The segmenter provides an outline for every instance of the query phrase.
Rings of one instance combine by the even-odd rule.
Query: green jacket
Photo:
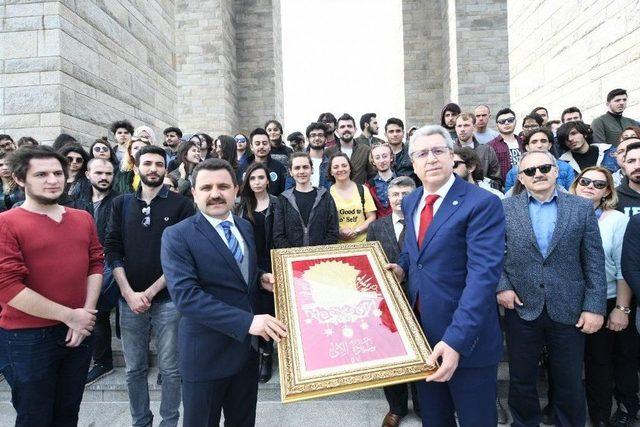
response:
[[[619,138],[624,129],[630,126],[638,126],[638,124],[635,120],[608,112],[593,120],[591,126],[593,133],[593,143],[605,143],[610,144],[616,147],[619,143]]]

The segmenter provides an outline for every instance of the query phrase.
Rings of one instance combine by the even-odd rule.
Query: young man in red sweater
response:
[[[92,217],[86,212],[61,206],[57,203],[63,192],[67,174],[67,160],[47,146],[22,147],[11,156],[10,165],[15,181],[25,190],[26,199],[22,206],[0,214],[0,368],[12,389],[12,403],[17,413],[16,426],[65,424],[76,425],[91,354],[90,336],[95,323],[95,307],[99,296],[103,270],[103,254]]]

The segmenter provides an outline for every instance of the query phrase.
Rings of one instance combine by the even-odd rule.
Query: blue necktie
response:
[[[229,221],[224,221],[220,223],[224,231],[227,240],[228,246],[234,257],[239,264],[241,264],[243,260],[243,254],[238,241],[234,235],[231,231],[232,223]]]

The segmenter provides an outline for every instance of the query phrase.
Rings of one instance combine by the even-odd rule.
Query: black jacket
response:
[[[268,160],[266,165],[269,170],[269,193],[276,196],[280,195],[285,189],[286,181],[288,174],[286,166],[269,155]],[[255,155],[251,155],[247,159],[246,163],[239,167],[237,171],[237,175],[239,182],[243,182],[245,172],[249,165],[255,161]]]
[[[270,250],[274,248],[273,241],[273,221],[276,209],[279,202],[277,197],[269,194],[270,202],[265,214],[265,247],[263,248],[255,247],[259,257],[260,257],[261,252],[266,252],[266,256],[269,261],[269,265],[266,269],[265,266],[259,266],[266,271],[270,271]],[[253,224],[247,213],[248,206],[243,203],[241,203],[236,206],[235,213],[248,221]]]
[[[92,200],[93,193],[91,187],[83,189],[72,202],[70,206],[74,208],[84,210],[90,213],[96,222],[97,231],[100,243],[104,246],[108,224],[111,217],[112,205],[113,199],[120,194],[111,189],[109,192],[101,202],[98,209],[98,212],[95,212]],[[96,214],[97,213],[97,221],[96,218]]]
[[[625,232],[623,243],[621,259],[622,275],[632,289],[637,301],[640,294],[640,215],[636,215],[630,219]]]
[[[630,217],[632,217],[635,215],[640,214],[640,193],[630,188],[629,185],[628,178],[624,177],[620,185],[616,188],[618,196],[618,201],[617,210],[624,213]]]
[[[293,193],[293,188],[283,192],[279,198],[274,218],[273,233],[274,248],[284,248],[323,245],[334,244],[338,242],[339,230],[337,211],[334,201],[329,192],[324,188],[318,188],[316,198],[312,208],[307,227],[304,224]]]

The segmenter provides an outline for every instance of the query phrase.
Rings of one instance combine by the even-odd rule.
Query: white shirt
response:
[[[207,215],[203,213],[203,215],[212,226],[219,235],[224,243],[229,247],[229,243],[225,235],[224,228],[220,224],[225,221],[229,221],[233,226],[229,229],[239,242],[239,246],[242,252],[243,256],[246,254],[246,244],[244,240],[233,219],[233,216],[230,211],[226,219],[218,219]]]
[[[313,170],[313,172],[311,176],[311,180],[312,186],[317,187],[319,187],[321,171],[320,168],[323,160],[321,157],[320,159],[311,157],[311,159]]]
[[[352,151],[353,153],[353,149],[352,147],[350,148],[341,147],[340,151],[347,155],[348,158],[351,159]]]
[[[413,214],[413,221],[416,234],[416,238],[418,238],[420,226],[420,219],[421,213],[424,208],[426,204],[426,197],[432,194],[436,194],[440,196],[434,204],[433,209],[433,216],[435,217],[436,214],[445,197],[455,181],[455,176],[453,172],[447,182],[443,185],[434,193],[430,193],[424,192],[420,202],[418,205],[416,210]]]
[[[400,218],[396,213],[392,213],[392,223],[394,227],[395,237],[396,235],[396,240],[399,241],[399,238],[403,228],[403,224],[399,222],[404,218]]]

